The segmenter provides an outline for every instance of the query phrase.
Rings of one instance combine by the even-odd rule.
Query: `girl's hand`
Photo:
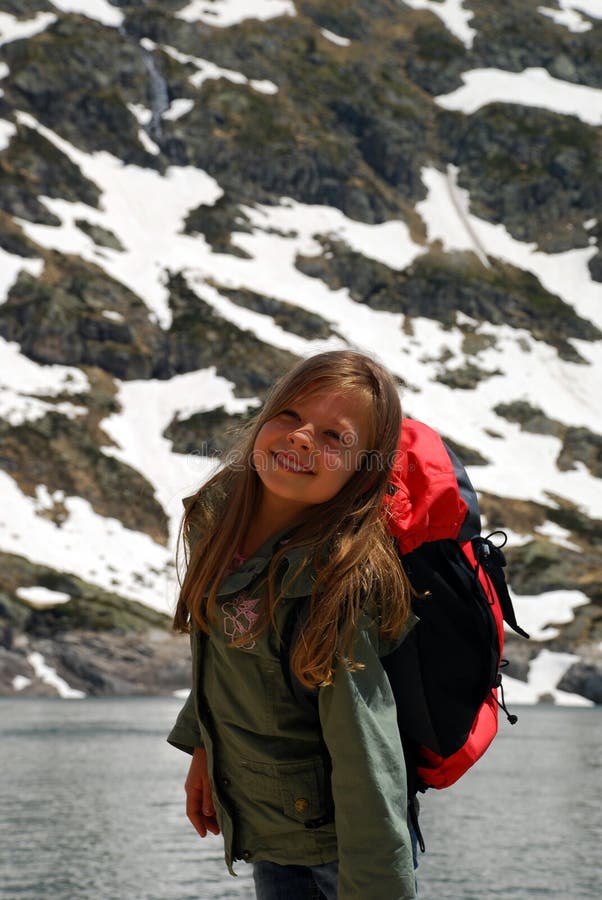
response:
[[[186,814],[200,836],[205,837],[208,831],[215,835],[219,834],[219,828],[216,817],[208,771],[206,753],[203,748],[195,748],[185,784],[186,798]]]

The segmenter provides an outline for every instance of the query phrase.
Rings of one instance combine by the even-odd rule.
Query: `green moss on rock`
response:
[[[40,255],[40,248],[24,234],[20,226],[16,224],[12,218],[5,213],[0,211],[0,247],[8,253],[26,258],[38,258]]]
[[[560,27],[549,17],[541,14],[539,2],[526,3],[522,0],[507,0],[502,4],[493,4],[486,0],[471,0],[470,8],[473,15],[470,25],[475,29],[476,34],[471,52],[472,68],[491,67],[506,71],[521,72],[528,67],[541,67],[548,70],[551,75],[562,80],[602,88],[602,59],[600,53],[600,41],[602,34],[602,26],[598,20],[579,9],[580,16],[591,24],[590,30],[577,33],[565,27]]]
[[[5,151],[0,156],[0,207],[11,215],[48,225],[59,225],[60,221],[38,199],[38,195],[83,202],[94,207],[98,206],[99,189],[83,175],[80,169],[63,153],[34,129],[18,125],[16,134]]]
[[[142,604],[101,588],[71,574],[38,564],[18,555],[0,552],[0,562],[3,574],[3,595],[0,599],[0,622],[27,633],[39,636],[77,629],[84,629],[92,631],[139,631],[152,627],[165,628],[169,621],[168,617]],[[17,588],[40,587],[70,595],[70,600],[52,607],[37,609],[16,595]]]
[[[599,130],[571,116],[562,116],[540,109],[517,105],[496,103],[487,106],[470,116],[448,113],[441,117],[441,133],[448,142],[450,159],[460,168],[459,184],[470,191],[471,212],[487,220],[503,223],[514,237],[522,241],[534,241],[545,252],[559,252],[588,244],[588,234],[583,225],[584,221],[597,216],[602,203],[602,189],[599,172],[602,155],[602,135]]]
[[[146,95],[148,77],[140,49],[116,28],[106,28],[89,17],[72,15],[60,16],[55,23],[27,40],[10,42],[3,48],[11,76],[3,83],[6,99],[13,107],[29,112],[49,128],[57,130],[63,138],[88,151],[107,150],[127,162],[157,166],[157,161],[144,150],[138,139],[138,124],[127,108],[128,103],[141,102]]]
[[[26,20],[32,18],[39,12],[52,12],[56,14],[56,7],[45,0],[3,0],[2,5],[2,12],[15,16],[18,19]]]

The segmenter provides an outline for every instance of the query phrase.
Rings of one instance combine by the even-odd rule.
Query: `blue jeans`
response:
[[[259,861],[252,866],[257,900],[336,900],[337,894],[338,862],[312,866],[292,865],[281,865],[267,861]]]

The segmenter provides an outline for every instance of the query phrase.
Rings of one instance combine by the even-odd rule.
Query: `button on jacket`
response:
[[[316,711],[297,702],[284,676],[278,639],[271,627],[255,638],[252,629],[265,595],[266,572],[280,539],[274,538],[223,580],[218,593],[218,616],[209,636],[194,630],[191,635],[193,681],[191,693],[167,740],[188,753],[203,745],[207,755],[217,817],[224,839],[226,861],[231,872],[234,859],[267,860],[282,864],[314,865],[339,859],[338,900],[409,900],[415,896],[412,854],[406,819],[406,777],[394,700],[379,657],[388,651],[379,640],[377,624],[365,613],[357,629],[354,647],[355,660],[365,668],[349,673],[342,664],[335,669],[334,684],[319,689]],[[291,548],[282,577],[282,597],[276,612],[278,633],[282,633],[288,618],[312,591],[312,572],[302,565],[303,549]],[[230,646],[233,638],[242,638],[239,647]]]

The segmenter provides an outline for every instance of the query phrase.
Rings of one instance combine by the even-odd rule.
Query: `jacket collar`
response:
[[[250,557],[224,578],[217,593],[219,597],[237,593],[246,588],[262,574],[266,574],[272,557],[290,539],[291,531],[287,529],[271,537]],[[283,557],[281,577],[282,578],[281,593],[283,597],[302,597],[311,595],[315,578],[313,567],[308,560],[311,554],[307,547],[293,546]]]

